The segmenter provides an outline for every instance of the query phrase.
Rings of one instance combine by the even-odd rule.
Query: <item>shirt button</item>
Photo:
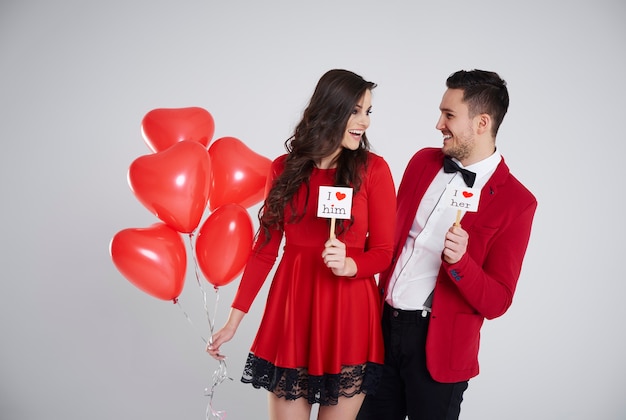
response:
[[[393,317],[396,318],[397,318],[399,314],[397,310],[394,310],[392,313]]]

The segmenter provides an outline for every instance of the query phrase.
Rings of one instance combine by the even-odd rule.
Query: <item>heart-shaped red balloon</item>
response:
[[[165,300],[176,300],[183,288],[187,262],[185,246],[180,234],[168,226],[162,223],[156,223],[147,228],[131,228],[120,231],[111,240],[109,249],[111,257],[116,267],[124,277],[141,290],[154,297]]]
[[[196,255],[199,267],[209,283],[217,287],[225,285],[234,280],[241,272],[245,266],[251,250],[254,235],[252,221],[246,209],[238,204],[227,204],[218,208],[215,212],[211,213],[200,228],[196,242]]]
[[[214,134],[214,120],[211,114],[205,109],[198,107],[188,107],[186,108],[164,108],[154,109],[148,112],[144,117],[141,124],[142,135],[146,144],[154,152],[164,151],[176,143],[185,140],[198,142],[207,148]]]
[[[224,204],[235,203],[247,208],[263,200],[266,180],[270,170],[271,162],[268,158],[256,153],[250,149],[239,139],[232,137],[223,137],[214,141],[208,149],[212,164],[213,180],[209,205],[212,211]]]
[[[131,189],[137,198],[144,206],[161,220],[179,232],[190,233],[197,227],[206,208],[211,187],[211,161],[206,149],[201,144],[191,141],[181,141],[164,151],[142,156],[133,161],[129,168],[128,175],[128,181]]]

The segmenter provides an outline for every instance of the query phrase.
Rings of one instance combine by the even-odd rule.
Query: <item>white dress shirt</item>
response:
[[[445,173],[442,167],[431,183],[420,203],[413,223],[390,280],[385,299],[388,304],[395,308],[407,310],[419,310],[424,309],[424,303],[434,288],[436,279],[441,265],[441,254],[444,248],[445,234],[456,220],[457,210],[441,199],[447,185],[465,187],[463,179],[460,173]],[[489,157],[465,168],[476,173],[476,179],[473,188],[481,190],[495,170],[501,160],[501,154],[497,151]],[[454,159],[459,166],[463,168],[459,161]]]

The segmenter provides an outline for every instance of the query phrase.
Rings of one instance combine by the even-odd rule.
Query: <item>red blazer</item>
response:
[[[426,344],[427,367],[432,377],[439,382],[450,383],[468,380],[479,373],[478,357],[480,330],[485,318],[492,319],[503,315],[511,304],[530,236],[532,222],[537,205],[536,198],[510,172],[503,159],[481,191],[478,212],[467,212],[460,223],[469,235],[468,251],[456,264],[448,264],[442,260],[434,291],[431,317]],[[413,222],[421,199],[435,176],[443,165],[444,156],[440,148],[427,148],[419,151],[412,157],[406,169],[398,190],[397,203],[397,223],[394,240],[394,252],[391,266],[380,275],[379,288],[383,297],[398,258]]]

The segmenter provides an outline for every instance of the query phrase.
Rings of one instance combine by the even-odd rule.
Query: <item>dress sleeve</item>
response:
[[[247,313],[273,266],[276,260],[281,242],[282,242],[283,232],[277,229],[271,230],[269,241],[263,229],[260,228],[253,248],[249,256],[237,291],[231,307]],[[266,196],[270,189],[274,180],[282,170],[283,166],[284,158],[278,158],[272,164],[270,173],[267,179],[265,191]]]
[[[368,237],[365,252],[359,255],[353,256],[357,269],[356,277],[368,277],[381,272],[387,268],[391,262],[392,257],[394,232],[395,228],[396,198],[395,188],[391,172],[387,163],[380,157],[373,155],[368,167],[365,187],[367,194],[368,218]]]

